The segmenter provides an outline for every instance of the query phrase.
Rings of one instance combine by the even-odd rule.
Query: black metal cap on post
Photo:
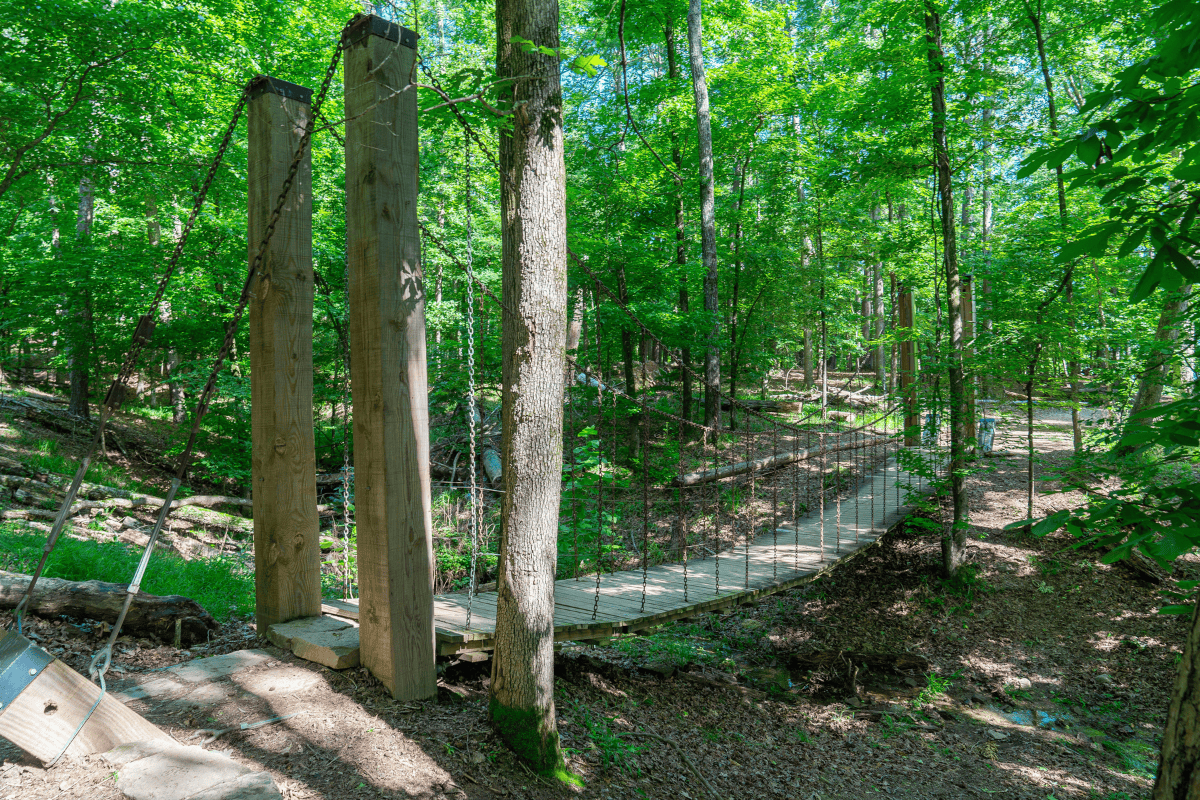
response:
[[[264,94],[274,94],[306,104],[310,106],[313,90],[299,85],[264,75],[258,75],[251,81],[248,92],[251,100],[255,99]]]
[[[366,37],[373,35],[415,50],[419,36],[416,32],[375,15],[358,14],[347,25],[342,39],[347,47],[356,44]]]

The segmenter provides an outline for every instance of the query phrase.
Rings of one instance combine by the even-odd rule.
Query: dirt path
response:
[[[1185,621],[1155,614],[1159,594],[1123,567],[1099,565],[1095,555],[1074,550],[1061,534],[1034,541],[1002,529],[1024,516],[1023,459],[1002,457],[985,460],[970,481],[973,526],[970,553],[979,570],[969,581],[950,586],[938,578],[938,542],[914,523],[818,583],[721,616],[704,615],[646,637],[622,639],[601,647],[567,646],[558,657],[557,704],[569,766],[588,781],[581,791],[547,786],[522,769],[489,731],[486,716],[487,665],[444,664],[440,703],[396,703],[360,668],[339,674],[298,661],[234,625],[214,647],[186,654],[193,657],[258,646],[272,656],[230,695],[139,701],[138,710],[185,743],[200,728],[225,728],[297,711],[304,713],[274,725],[226,734],[208,746],[272,774],[286,798],[553,798],[703,798],[709,795],[679,754],[685,753],[721,798],[855,799],[870,795],[911,798],[1131,798],[1147,796]],[[75,760],[44,771],[11,747],[0,747],[0,800],[120,797],[100,759]],[[931,660],[931,677],[858,674],[852,689],[843,674],[786,672],[789,654],[819,649],[913,652]],[[131,677],[187,657],[175,651],[130,643],[120,661]],[[82,667],[93,644],[59,626],[42,622],[35,630],[46,645],[67,644],[63,656]],[[1036,446],[1049,465],[1070,454],[1070,432],[1039,431]],[[1038,496],[1039,514],[1081,502],[1075,493]],[[621,739],[620,733],[637,730],[663,738]]]

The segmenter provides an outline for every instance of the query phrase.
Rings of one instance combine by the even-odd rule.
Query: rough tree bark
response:
[[[966,556],[966,538],[969,512],[964,470],[965,463],[964,378],[962,362],[963,332],[960,279],[958,269],[955,236],[954,206],[946,131],[945,78],[939,15],[933,3],[927,0],[925,17],[928,63],[931,76],[935,79],[932,89],[932,113],[936,164],[944,249],[943,260],[946,278],[951,351],[949,361],[951,449],[950,467],[953,514],[950,530],[942,535],[943,569],[948,577],[955,577]]]
[[[705,356],[705,374],[704,421],[706,426],[715,427],[720,425],[720,355],[719,351],[720,323],[718,300],[718,269],[715,232],[714,168],[710,110],[702,47],[702,19],[701,0],[689,0],[688,23],[688,43],[698,130],[698,151],[699,165],[702,257],[705,271],[704,286],[704,308],[712,317],[712,324]]]
[[[553,689],[554,590],[562,452],[563,380],[567,295],[565,185],[562,121],[562,100],[558,58],[524,50],[511,41],[516,36],[549,48],[559,47],[559,13],[557,0],[496,0],[497,72],[501,78],[525,77],[506,90],[507,98],[519,106],[512,129],[500,138],[503,297],[514,313],[503,314],[503,420],[502,451],[506,490],[503,498],[496,627],[489,709],[492,725],[518,756],[538,772],[563,774],[564,764],[556,725]]]
[[[1197,604],[1177,674],[1163,737],[1160,761],[1152,796],[1153,800],[1193,800],[1200,796],[1200,737],[1196,736],[1200,719],[1200,667],[1196,664],[1200,654],[1200,604]]]

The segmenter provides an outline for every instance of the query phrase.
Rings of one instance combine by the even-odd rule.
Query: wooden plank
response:
[[[54,659],[19,696],[0,712],[0,735],[43,762],[48,762],[56,757],[100,696],[100,688],[59,661]],[[113,695],[106,694],[67,750],[67,755],[76,756],[105,752],[123,743],[160,739],[171,741],[169,736],[128,708]]]
[[[344,35],[347,253],[349,262],[350,324],[362,663],[400,700],[428,698],[436,694],[432,537],[423,279],[417,221],[417,92],[396,90],[408,84],[415,57],[415,35],[377,17],[362,16]]]
[[[249,312],[251,379],[252,476],[257,629],[264,632],[274,623],[320,614],[320,554],[315,477],[316,473],[312,402],[312,316],[314,287],[311,226],[311,163],[305,152],[253,283]],[[252,87],[248,110],[248,258],[255,259],[310,115],[309,90],[263,76]]]

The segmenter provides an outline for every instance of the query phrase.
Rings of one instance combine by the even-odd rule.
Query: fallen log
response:
[[[481,452],[480,459],[485,473],[491,486],[495,488],[503,481],[502,466],[502,461],[499,453],[494,447],[488,446]]]
[[[738,475],[771,470],[795,462],[826,454],[859,448],[868,447],[885,440],[885,436],[830,446],[800,449],[794,452],[789,452],[736,463],[712,469],[696,471],[677,476],[667,485],[671,487],[687,487],[715,481]]]
[[[122,629],[137,637],[153,637],[166,642],[174,642],[178,622],[182,644],[186,646],[207,641],[209,632],[215,631],[218,625],[211,615],[192,599],[177,595],[158,596],[140,592],[132,603]],[[80,582],[44,577],[39,579],[28,612],[47,619],[61,616],[115,623],[125,598],[127,586],[121,584],[92,581]],[[0,570],[0,611],[16,608],[28,586],[31,576]]]
[[[794,671],[815,671],[822,670],[843,673],[854,667],[864,667],[873,672],[891,672],[904,675],[925,674],[929,672],[929,661],[925,657],[910,653],[869,653],[835,650],[794,653],[788,656],[788,667]]]

